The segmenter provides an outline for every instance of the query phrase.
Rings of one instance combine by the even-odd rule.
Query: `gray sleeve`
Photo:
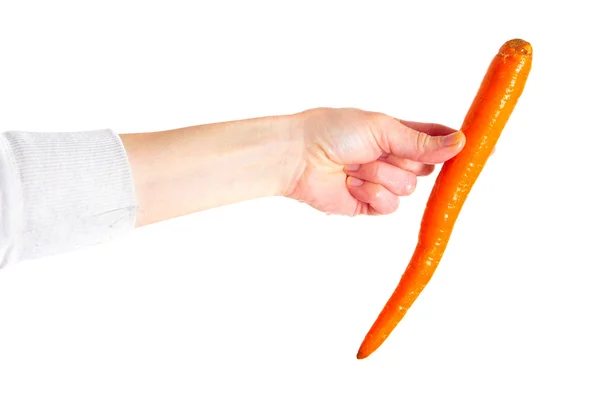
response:
[[[83,132],[54,132],[48,133],[11,131],[0,134],[0,267],[17,263],[22,260],[37,258],[65,252],[101,243],[128,232],[135,226],[136,203],[135,190],[130,167],[125,150],[119,136],[109,129]]]

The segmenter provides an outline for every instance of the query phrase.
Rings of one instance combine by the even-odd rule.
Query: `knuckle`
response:
[[[377,181],[381,180],[382,176],[382,164],[378,162],[376,162],[372,164],[371,172],[370,174],[372,179]]]
[[[377,186],[373,193],[373,198],[376,200],[381,200],[384,196],[384,194],[382,188],[382,187]]]
[[[383,116],[381,113],[373,112],[366,112],[365,114],[365,118],[367,122],[367,124],[371,134],[378,135],[381,133],[382,129],[383,120]]]
[[[365,112],[366,120],[371,133],[377,137],[385,138],[386,137],[385,133],[391,130],[391,124],[393,120],[389,115],[379,112]]]
[[[416,141],[415,145],[417,153],[420,156],[426,153],[427,150],[429,146],[430,140],[430,136],[422,132],[418,132],[415,139]]]
[[[389,117],[383,113],[379,112],[367,112],[367,114],[373,122],[378,123],[378,124],[385,123]]]
[[[413,193],[415,191],[417,183],[417,180],[416,175],[412,174],[410,174],[406,184],[405,187],[406,192],[409,194]]]
[[[390,192],[383,185],[379,184],[373,184],[369,193],[370,197],[372,203],[380,204],[386,201],[386,194]]]
[[[406,196],[412,194],[415,190],[417,181],[415,176],[412,173],[411,176],[407,178],[403,178],[402,180],[398,182],[394,188],[394,193],[399,196]]]
[[[394,212],[398,209],[399,205],[399,198],[396,196],[390,196],[390,198],[386,200],[386,203],[380,207],[380,212],[383,214],[390,214]]]

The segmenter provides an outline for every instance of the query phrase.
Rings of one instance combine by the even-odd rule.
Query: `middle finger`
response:
[[[383,155],[380,159],[382,161],[397,167],[413,173],[418,176],[426,176],[431,174],[435,170],[435,166],[430,164],[426,164],[419,162],[402,158],[391,154],[387,155]]]

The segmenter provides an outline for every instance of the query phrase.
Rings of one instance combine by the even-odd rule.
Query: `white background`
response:
[[[596,398],[600,397],[600,315],[598,178],[599,106],[598,24],[592,1],[547,2],[371,1],[354,5],[349,2],[107,1],[0,1],[0,128],[47,131],[110,128],[125,134],[267,115],[293,113],[317,106],[355,107],[384,112],[405,119],[433,121],[459,127],[493,55],[504,41],[518,36],[533,43],[534,65],[526,89],[490,160],[467,201],[437,274],[387,342],[367,360],[354,359],[363,337],[394,288],[413,251],[421,215],[436,174],[420,180],[415,194],[403,200],[400,210],[391,216],[350,218],[325,215],[292,200],[277,198],[241,203],[139,229],[125,239],[81,251],[22,264],[0,271],[0,399],[323,399],[342,398],[387,399]]]

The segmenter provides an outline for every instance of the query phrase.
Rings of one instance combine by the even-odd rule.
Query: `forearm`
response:
[[[299,162],[302,149],[302,139],[293,116],[277,116],[196,126],[151,133],[121,135],[131,165],[138,202],[137,227],[220,206],[256,198],[283,195],[300,168]]]

